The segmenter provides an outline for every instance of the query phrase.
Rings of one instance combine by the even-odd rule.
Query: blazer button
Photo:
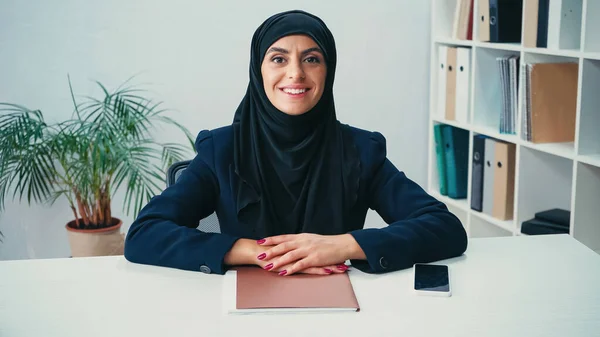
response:
[[[384,269],[387,269],[389,265],[388,261],[383,257],[381,257],[379,261],[380,266]]]
[[[206,265],[202,265],[200,268],[200,272],[204,273],[209,274],[211,273],[211,269],[207,266]]]

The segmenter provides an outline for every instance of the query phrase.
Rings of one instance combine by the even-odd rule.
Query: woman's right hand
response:
[[[285,270],[295,263],[295,261],[286,266],[282,266],[276,269],[272,269],[272,264],[269,260],[261,259],[260,254],[267,249],[271,247],[258,244],[256,240],[244,239],[239,239],[234,244],[230,250],[225,256],[224,263],[231,266],[238,265],[257,265],[266,270],[279,273]],[[344,273],[347,269],[346,265],[341,266],[331,265],[333,266],[311,267],[298,272],[298,273],[321,275],[327,275],[335,273]]]

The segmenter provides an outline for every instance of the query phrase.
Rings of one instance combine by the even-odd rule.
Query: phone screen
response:
[[[449,286],[448,267],[444,265],[419,264],[415,264],[415,290],[433,291],[440,292],[450,292]]]

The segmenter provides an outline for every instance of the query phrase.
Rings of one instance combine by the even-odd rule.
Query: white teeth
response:
[[[290,94],[300,94],[306,92],[306,89],[296,89],[284,88],[283,91]]]

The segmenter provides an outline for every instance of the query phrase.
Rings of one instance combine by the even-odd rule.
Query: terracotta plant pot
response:
[[[68,234],[72,257],[100,256],[117,255],[123,255],[124,243],[124,235],[119,232],[123,222],[117,218],[112,218],[114,225],[105,228],[95,229],[78,229],[71,227],[75,225],[75,220],[71,221],[65,226]]]

